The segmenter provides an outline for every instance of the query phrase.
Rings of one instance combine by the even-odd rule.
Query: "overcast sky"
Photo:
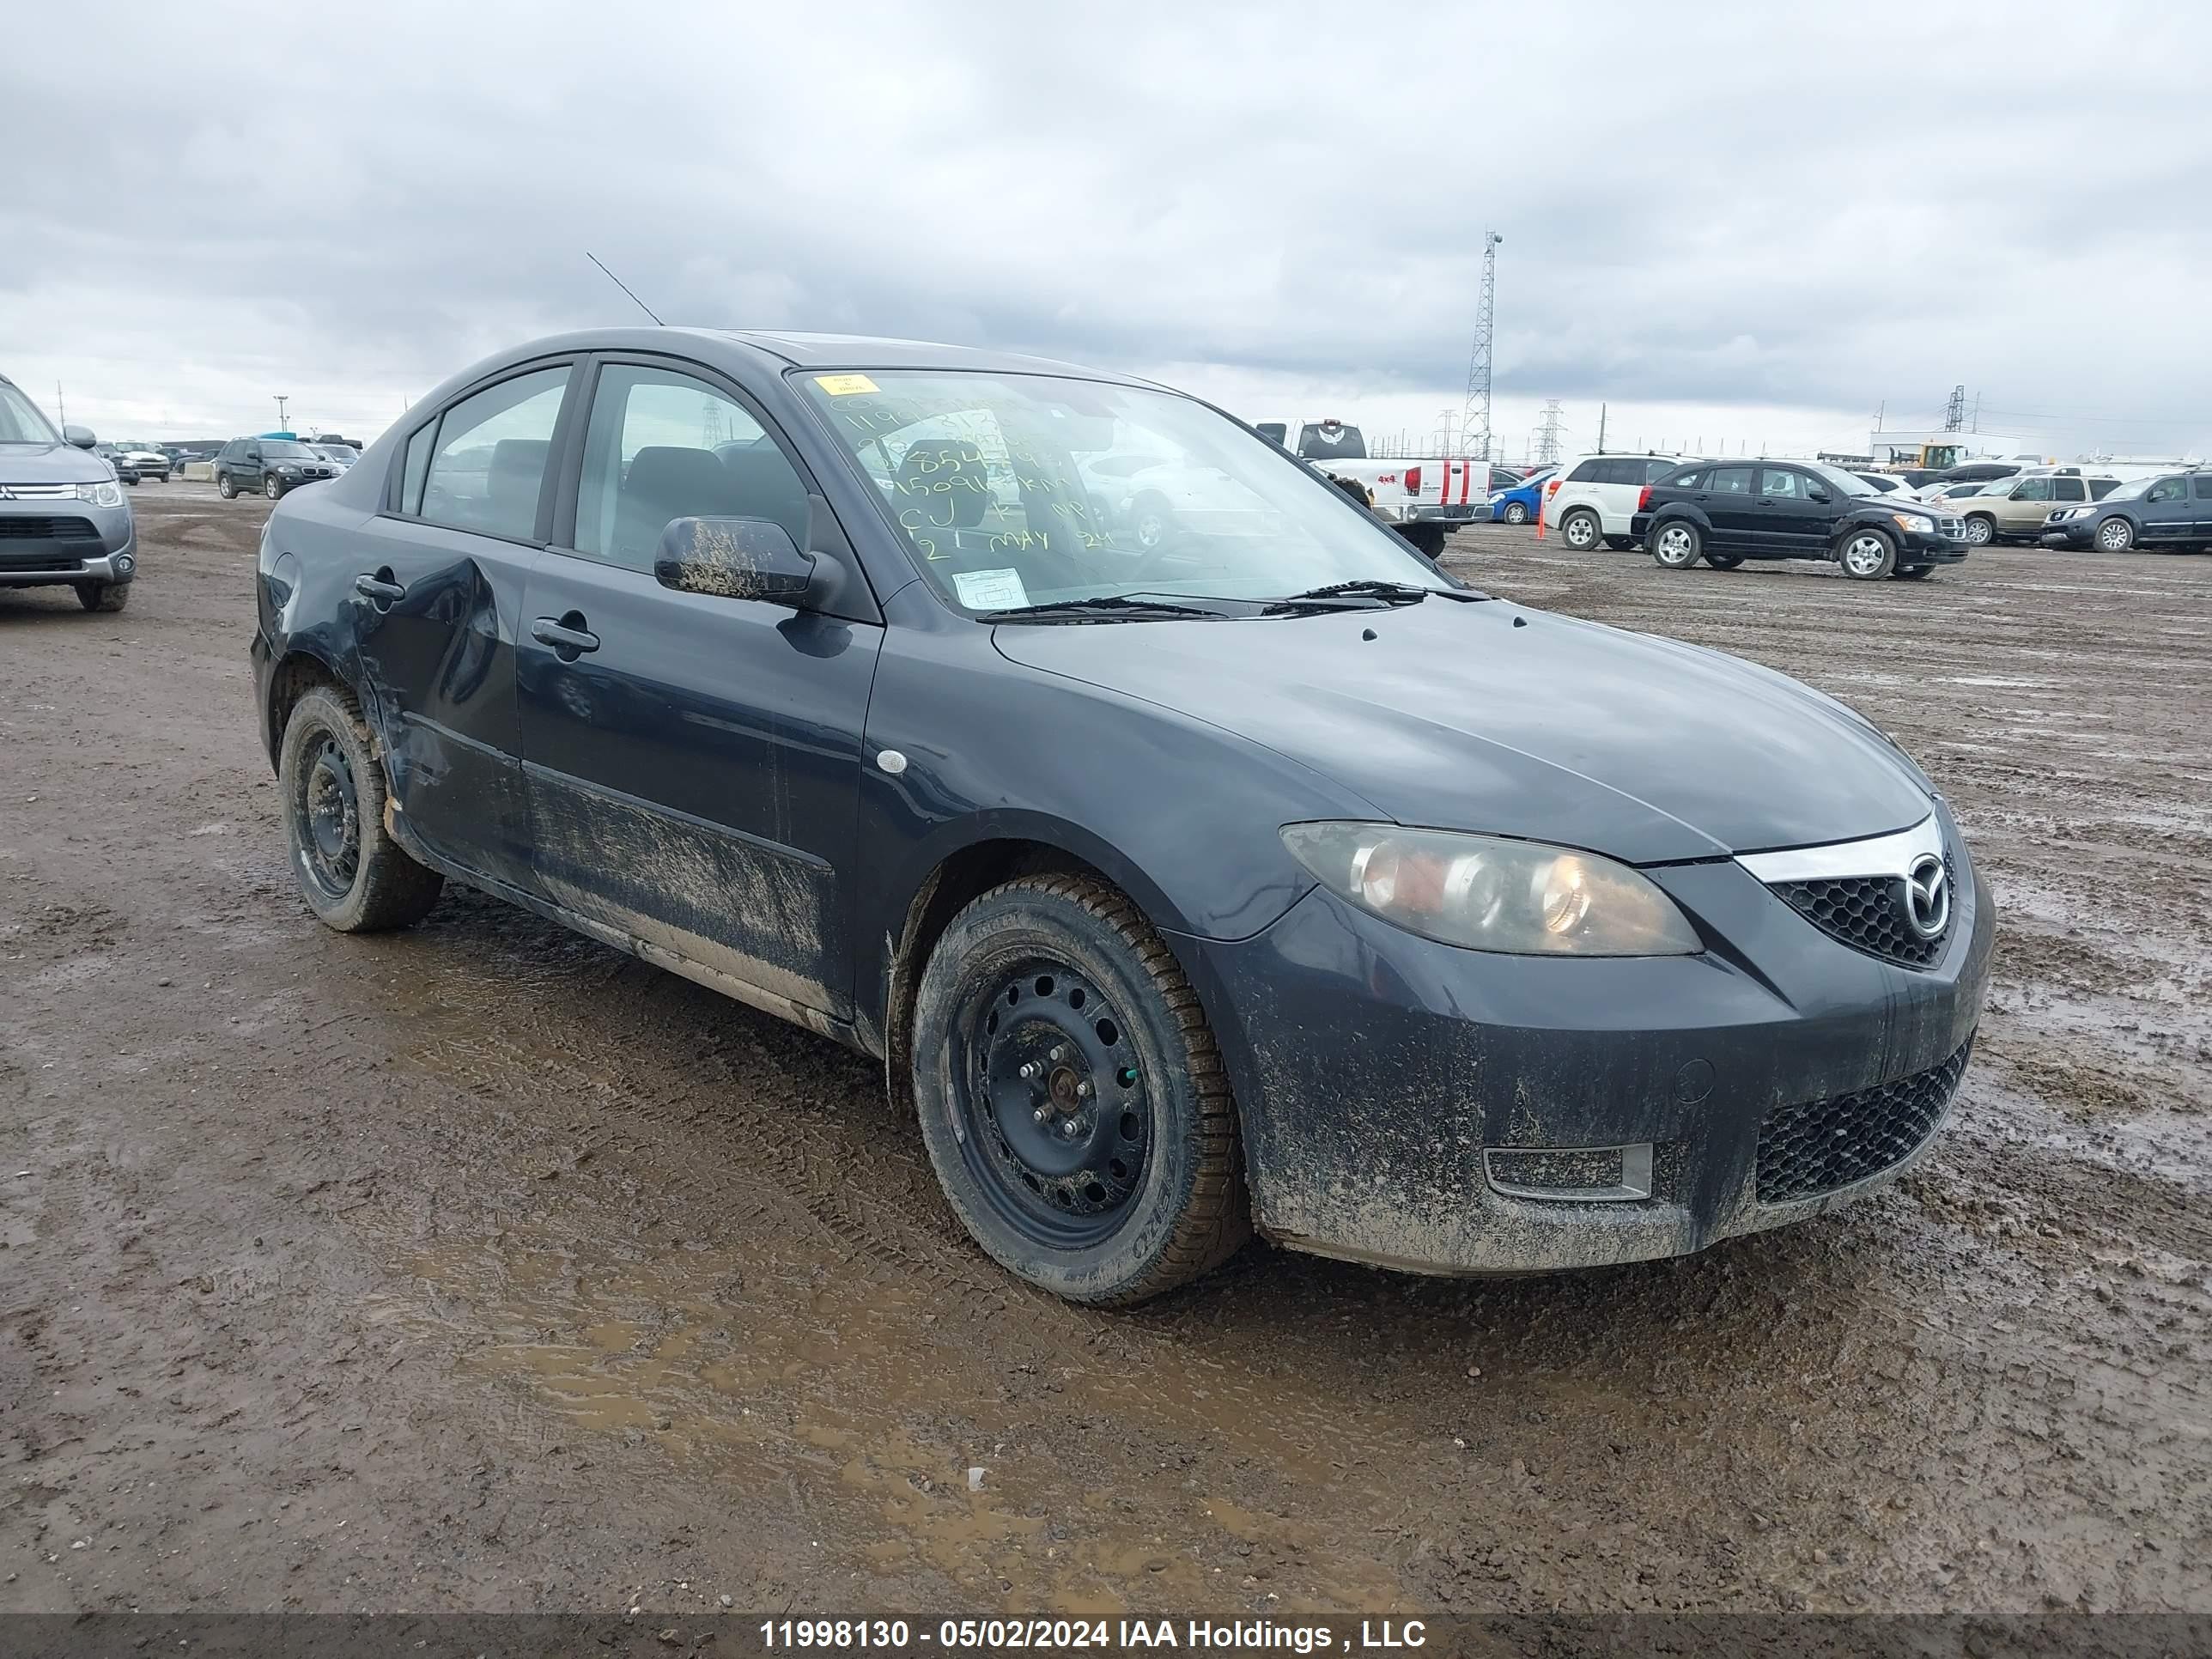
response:
[[[1424,437],[1462,402],[1486,226],[1500,230],[1494,432],[1516,459],[1557,398],[1571,447],[1609,444],[1862,447],[1878,404],[1891,427],[1936,424],[1953,384],[1965,383],[1990,449],[2159,454],[2212,451],[2212,211],[2203,14],[2184,4],[1472,7],[981,4],[457,3],[15,9],[0,66],[0,371],[106,436],[200,436],[268,428],[284,392],[295,425],[374,434],[447,374],[509,343],[637,315],[583,255],[596,251],[669,322],[879,332],[1021,349],[1160,376],[1257,418],[1334,416]]]

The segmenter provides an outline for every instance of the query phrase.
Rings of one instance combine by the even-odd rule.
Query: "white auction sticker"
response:
[[[960,602],[969,609],[986,611],[1021,607],[1029,602],[1019,571],[1008,568],[991,570],[953,573],[952,577]]]

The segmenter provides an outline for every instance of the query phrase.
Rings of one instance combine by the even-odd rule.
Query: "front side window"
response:
[[[1802,499],[1805,493],[1804,483],[1796,473],[1785,469],[1762,468],[1759,492],[1765,497],[1792,501]]]
[[[2181,500],[2184,495],[2184,480],[2179,477],[2159,479],[2148,490],[2146,499],[2149,503]],[[2212,494],[2212,490],[2202,493]]]
[[[801,549],[808,535],[808,489],[793,466],[757,420],[733,398],[701,380],[667,369],[610,363],[600,373],[586,435],[575,533],[578,552],[629,568],[651,571],[663,531],[672,520],[695,517],[749,517],[778,522]]]
[[[2025,501],[2047,501],[2052,499],[2052,480],[2047,477],[2040,477],[2021,480],[2012,493],[2011,499]]]
[[[1735,495],[1747,495],[1751,494],[1753,469],[1747,466],[1724,466],[1715,469],[1710,487],[1713,493]]]
[[[522,541],[534,540],[541,494],[554,431],[570,371],[565,364],[502,381],[457,403],[444,411],[428,465],[420,516],[448,527]]]
[[[1279,598],[1343,581],[1371,580],[1433,588],[1443,586],[1431,566],[1322,475],[1197,402],[1174,393],[1069,378],[977,372],[872,370],[793,376],[835,439],[872,485],[925,577],[945,597],[973,611],[1139,594],[1233,599]]]

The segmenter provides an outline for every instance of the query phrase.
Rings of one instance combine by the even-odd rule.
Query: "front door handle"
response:
[[[355,586],[357,593],[381,605],[387,606],[404,598],[406,587],[394,580],[387,567],[373,574],[364,573],[357,576]]]
[[[530,631],[534,641],[551,647],[562,662],[574,661],[579,655],[598,650],[600,641],[598,635],[587,630],[586,617],[580,612],[571,611],[559,618],[538,617],[532,622]]]

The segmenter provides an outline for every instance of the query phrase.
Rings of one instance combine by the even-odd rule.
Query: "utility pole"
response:
[[[62,424],[66,425],[66,408],[62,383],[57,380],[57,400]]]
[[[1978,434],[1978,412],[1982,395],[1978,392],[1974,396],[1971,428],[1974,433]]]
[[[1965,387],[1962,383],[1954,386],[1947,405],[1944,430],[1955,433],[1963,428],[1965,415]]]
[[[1473,458],[1487,461],[1491,456],[1492,356],[1496,285],[1496,250],[1504,240],[1499,233],[1484,231],[1483,269],[1478,303],[1478,313],[1461,424],[1471,444],[1480,445]]]
[[[283,395],[275,395],[274,398],[278,409],[278,430],[289,430],[285,424],[285,406],[289,400],[289,397]]]
[[[1605,453],[1607,428],[1607,405],[1601,402],[1601,422],[1597,442],[1597,449],[1600,453]]]

